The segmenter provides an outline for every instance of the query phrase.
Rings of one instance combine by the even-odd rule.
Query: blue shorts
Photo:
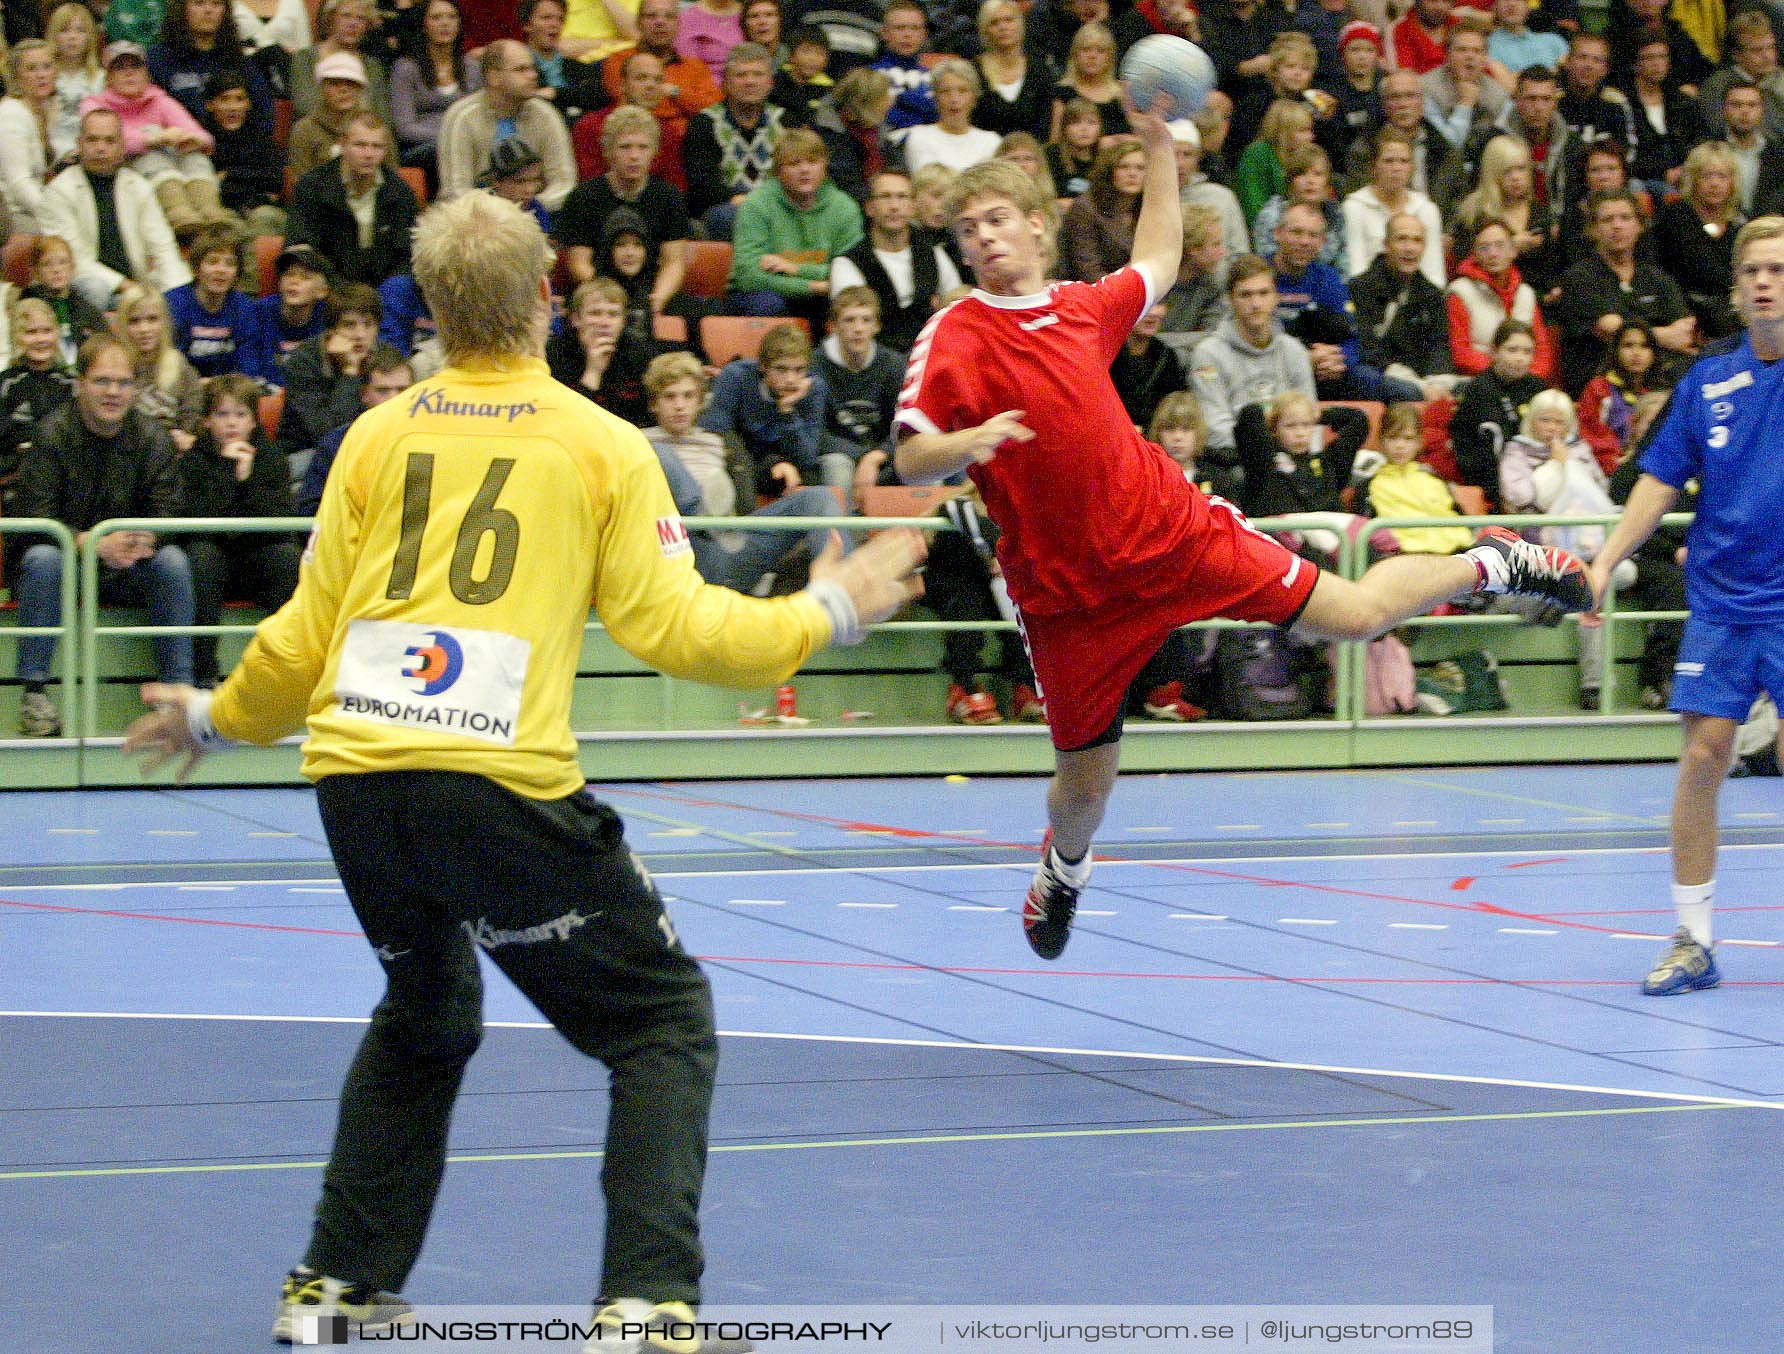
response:
[[[1688,617],[1674,670],[1670,708],[1674,711],[1745,721],[1761,688],[1784,708],[1784,623],[1730,625]]]

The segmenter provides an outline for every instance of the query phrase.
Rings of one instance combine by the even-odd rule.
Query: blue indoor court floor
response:
[[[1118,786],[1072,945],[1056,965],[1032,957],[1016,920],[1042,826],[1043,781],[1001,778],[644,784],[597,787],[623,814],[689,948],[707,962],[724,1038],[705,1211],[709,1303],[1460,1304],[1493,1306],[1498,1350],[1553,1354],[1680,1348],[1746,1354],[1777,1348],[1784,1085],[1784,801],[1780,781],[1732,780],[1724,790],[1718,917],[1722,989],[1649,1000],[1635,986],[1673,927],[1664,839],[1673,768],[1641,765],[1132,776]],[[7,794],[0,878],[0,1353],[264,1350],[278,1278],[299,1255],[333,1127],[334,1097],[381,980],[335,877],[308,790],[159,790]],[[421,1303],[582,1303],[594,1294],[605,1079],[492,974],[486,1035],[453,1125],[454,1164],[407,1296]]]

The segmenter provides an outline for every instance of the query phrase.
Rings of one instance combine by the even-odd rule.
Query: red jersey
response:
[[[1415,13],[1408,11],[1389,31],[1397,69],[1410,69],[1422,75],[1443,65],[1447,54],[1442,38],[1433,38],[1418,21]]]
[[[1000,298],[978,290],[932,317],[913,346],[894,423],[910,433],[949,433],[976,426],[1007,410],[1022,409],[1033,440],[1003,443],[991,460],[968,469],[1001,533],[997,551],[1011,597],[1027,614],[1044,615],[1165,596],[1192,574],[1208,504],[1163,450],[1141,438],[1116,393],[1108,369],[1136,322],[1155,299],[1151,280],[1131,265],[1095,283],[1056,283],[1038,295]]]

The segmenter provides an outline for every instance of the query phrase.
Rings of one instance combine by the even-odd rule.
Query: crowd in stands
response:
[[[534,213],[556,246],[561,316],[547,351],[552,375],[645,431],[685,513],[843,515],[895,476],[887,453],[906,356],[929,317],[972,283],[943,224],[949,183],[967,165],[1007,156],[1057,200],[1057,276],[1091,283],[1125,265],[1144,175],[1115,79],[1122,52],[1154,31],[1187,35],[1212,55],[1220,86],[1196,117],[1174,123],[1186,235],[1181,270],[1117,356],[1113,375],[1128,413],[1198,481],[1259,516],[1303,510],[1605,512],[1628,486],[1630,454],[1690,356],[1739,327],[1729,303],[1734,233],[1784,202],[1784,92],[1774,6],[1689,0],[1612,0],[1602,36],[1583,29],[1575,0],[1416,0],[1402,14],[1378,0],[940,0],[818,6],[793,0],[109,0],[6,7],[0,186],[7,235],[0,460],[6,514],[55,517],[80,534],[104,517],[310,513],[346,424],[441,363],[426,305],[409,275],[409,231],[426,201],[488,190]],[[276,605],[295,585],[295,553],[283,538],[125,536],[103,545],[104,593],[170,624],[211,624],[224,596]],[[984,667],[977,638],[950,636],[948,714],[966,723],[1037,717],[1042,707],[1017,645]],[[951,618],[999,615],[994,528],[967,498],[931,564],[931,598]],[[808,546],[796,534],[695,535],[700,569],[728,587],[764,588]],[[8,538],[6,577],[25,624],[56,624],[56,547]],[[54,734],[48,639],[21,644],[25,733]],[[164,638],[155,648],[164,680],[216,680],[216,644]],[[1198,716],[1168,654],[1134,704],[1161,719]],[[732,361],[705,338],[722,315],[783,320]],[[1676,593],[1676,560],[1644,554],[1636,583],[1652,600]],[[1387,544],[1403,550],[1456,550],[1467,534],[1435,528]],[[1645,703],[1665,703],[1664,652],[1644,661]],[[1550,533],[1589,555],[1591,531]],[[1346,402],[1388,405],[1377,427]]]

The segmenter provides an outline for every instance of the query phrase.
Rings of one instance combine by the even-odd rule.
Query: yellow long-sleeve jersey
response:
[[[226,739],[266,744],[309,724],[302,774],[312,779],[340,773],[414,769],[471,771],[531,798],[560,798],[582,785],[569,719],[573,680],[591,602],[614,639],[639,659],[671,675],[743,686],[780,682],[831,637],[832,619],[808,595],[761,601],[703,583],[658,461],[641,433],[550,378],[544,362],[520,358],[504,366],[448,369],[355,420],[332,467],[296,592],[288,604],[264,622],[211,705],[210,720]]]

